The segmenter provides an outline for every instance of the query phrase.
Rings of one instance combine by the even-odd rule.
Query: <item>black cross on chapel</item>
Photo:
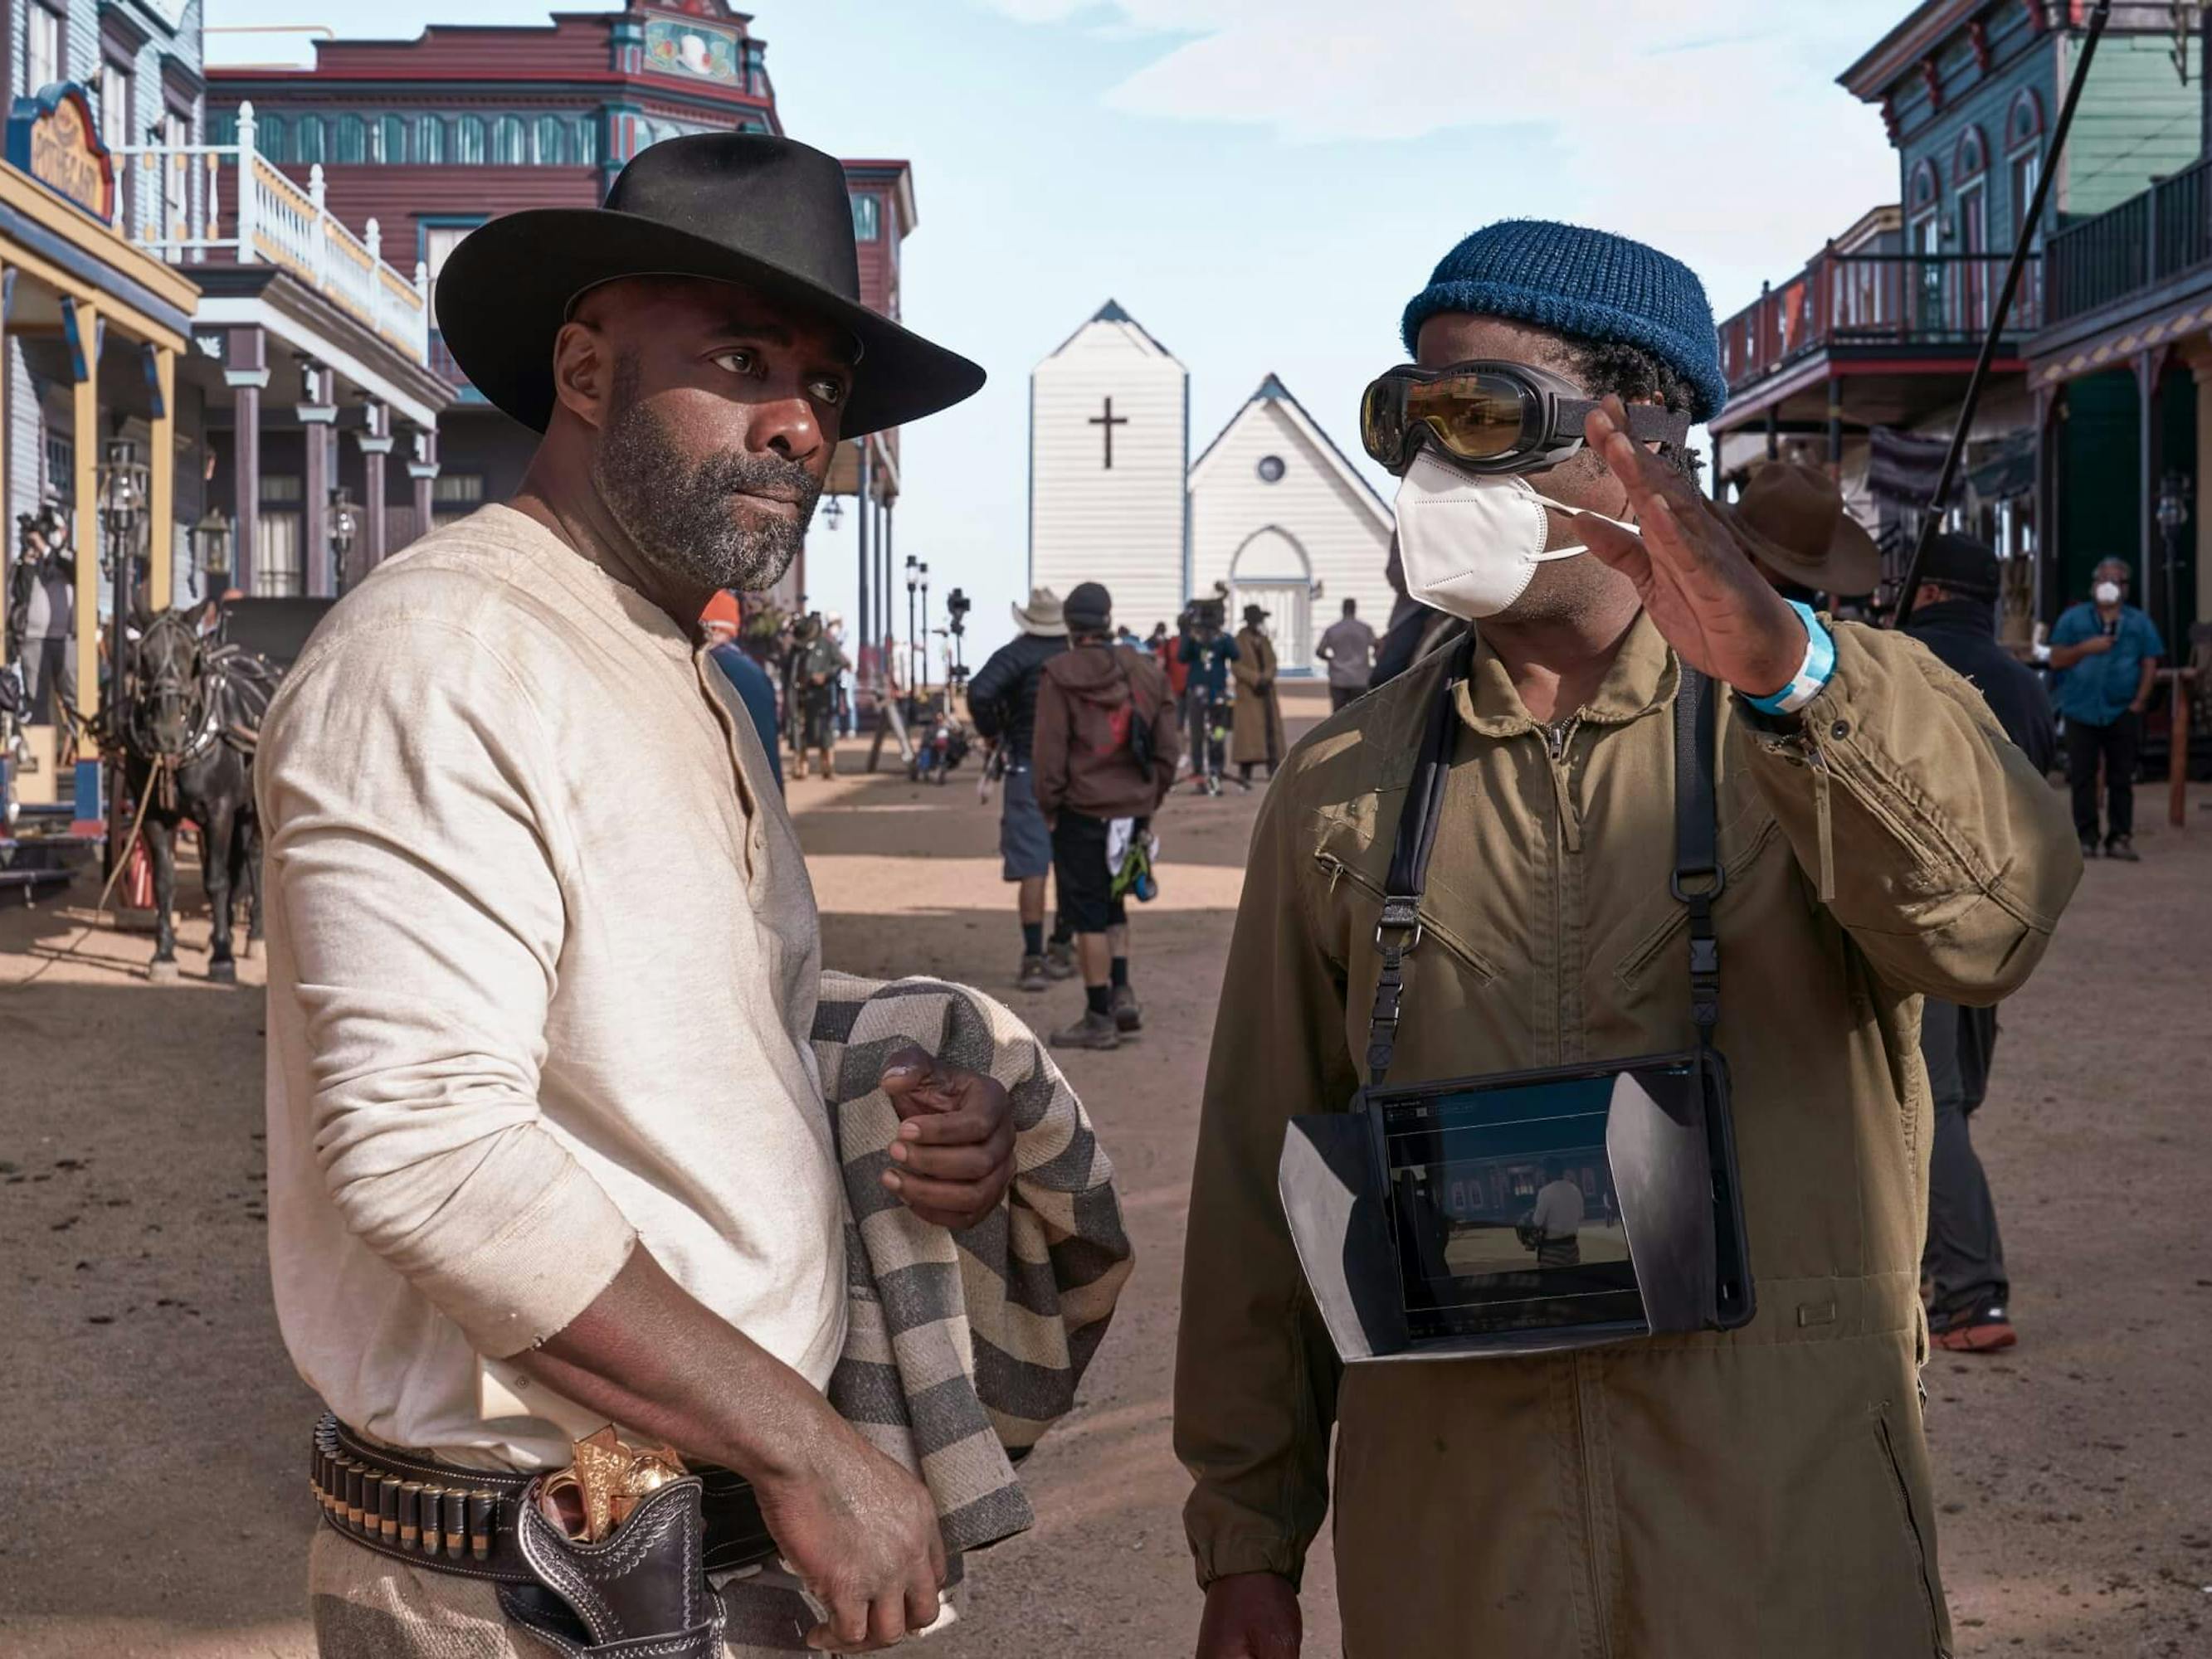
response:
[[[1115,427],[1129,423],[1127,417],[1114,416],[1110,394],[1103,398],[1103,412],[1099,416],[1090,417],[1086,423],[1102,426],[1103,441],[1103,468],[1109,471],[1113,465],[1113,430]]]

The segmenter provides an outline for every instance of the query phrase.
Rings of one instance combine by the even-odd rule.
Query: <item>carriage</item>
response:
[[[123,672],[113,705],[79,733],[80,760],[70,798],[27,806],[9,794],[10,751],[22,752],[8,677],[0,673],[0,888],[17,888],[27,898],[68,882],[95,848],[103,851],[109,891],[118,894],[125,925],[149,925],[158,939],[150,977],[163,980],[175,972],[172,909],[177,832],[188,826],[198,841],[216,927],[210,977],[234,978],[229,922],[234,887],[251,900],[249,939],[259,935],[258,836],[252,819],[250,764],[263,714],[278,683],[332,600],[241,598],[128,618],[122,631]]]

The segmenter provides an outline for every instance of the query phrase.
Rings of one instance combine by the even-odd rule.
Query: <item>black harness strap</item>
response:
[[[1382,955],[1366,1051],[1370,1087],[1382,1084],[1392,1062],[1402,1015],[1405,960],[1423,937],[1419,908],[1448,784],[1455,720],[1453,688],[1470,673],[1475,640],[1471,629],[1458,647],[1431,710],[1396,832],[1375,941]],[[1717,850],[1717,807],[1715,765],[1718,700],[1708,678],[1684,665],[1674,706],[1676,856],[1670,891],[1688,908],[1692,1015],[1701,1046],[1709,1044],[1718,1015],[1719,962],[1711,908],[1725,884]]]
[[[1717,810],[1715,757],[1717,699],[1710,679],[1684,665],[1674,708],[1675,752],[1676,867],[1670,884],[1673,896],[1687,907],[1692,1017],[1701,1046],[1709,1046],[1718,1018],[1719,954],[1711,908],[1726,884],[1717,848]]]
[[[1405,958],[1422,937],[1419,906],[1446,794],[1455,720],[1453,688],[1470,673],[1475,638],[1471,628],[1458,645],[1431,710],[1397,830],[1385,885],[1387,894],[1375,933],[1382,956],[1366,1055],[1370,1084],[1381,1084],[1391,1063],[1401,1013]]]

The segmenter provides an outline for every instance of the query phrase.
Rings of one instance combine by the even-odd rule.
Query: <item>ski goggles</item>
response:
[[[1532,365],[1482,359],[1435,370],[1409,364],[1393,368],[1370,384],[1361,398],[1361,440],[1369,456],[1394,475],[1403,473],[1424,442],[1432,443],[1449,459],[1472,473],[1510,473],[1548,470],[1584,447],[1583,423],[1599,403],[1561,376]],[[1627,404],[1627,433],[1634,440],[1680,445],[1686,441],[1691,416],[1652,404]]]

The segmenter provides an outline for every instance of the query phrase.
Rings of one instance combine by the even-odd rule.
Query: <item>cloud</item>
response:
[[[1131,117],[1262,128],[1286,144],[1434,143],[1462,149],[1471,179],[1534,164],[1521,146],[1532,131],[1543,138],[1541,167],[1560,186],[1560,212],[1679,247],[1688,231],[1700,264],[1729,270],[1768,265],[1777,278],[1875,204],[1896,198],[1897,166],[1875,113],[1832,84],[1834,74],[1893,22],[1896,0],[1844,0],[1832,6],[1790,8],[1788,28],[1778,28],[1772,0],[1703,0],[1690,17],[1675,0],[1578,0],[1565,5],[1494,0],[978,0],[1018,21],[1121,36],[1158,36],[1160,52],[1104,94],[1106,106]]]

